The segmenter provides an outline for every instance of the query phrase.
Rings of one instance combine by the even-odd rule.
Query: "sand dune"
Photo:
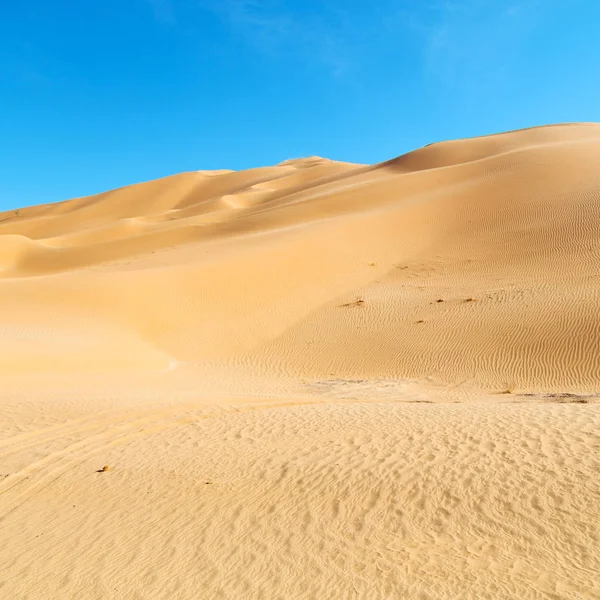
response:
[[[599,424],[600,364],[600,124],[568,124],[433,144],[377,165],[356,165],[312,157],[245,171],[189,172],[88,197],[0,213],[0,375],[3,385],[0,421],[0,515],[3,534],[1,598],[600,598]]]

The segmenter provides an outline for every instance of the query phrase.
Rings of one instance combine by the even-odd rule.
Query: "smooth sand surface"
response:
[[[166,598],[582,599],[600,596],[600,124],[570,124],[434,144],[375,166],[356,165],[312,157],[245,171],[187,172],[89,197],[0,213],[0,597],[9,599]]]

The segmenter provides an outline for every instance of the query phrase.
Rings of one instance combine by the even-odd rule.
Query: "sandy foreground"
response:
[[[0,597],[10,599],[165,598],[574,599],[600,597],[600,124],[571,124],[434,144],[381,164],[366,167],[313,157],[241,172],[221,171],[185,173],[89,197],[0,213]]]

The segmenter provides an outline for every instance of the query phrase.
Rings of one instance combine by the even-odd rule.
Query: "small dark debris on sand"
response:
[[[518,394],[523,397],[536,397],[549,400],[558,403],[565,403],[586,404],[591,400],[589,399],[597,398],[596,394],[584,395],[565,392],[563,393],[550,393],[542,394],[528,393]]]
[[[365,300],[359,297],[355,300],[351,302],[340,305],[340,307],[351,307],[360,306],[364,305]]]
[[[571,393],[553,393],[547,394],[544,397],[561,403],[577,403],[586,404],[589,400],[589,396],[585,396]]]

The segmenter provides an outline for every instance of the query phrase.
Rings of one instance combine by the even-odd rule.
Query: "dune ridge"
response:
[[[353,377],[431,378],[447,385],[467,378],[490,390],[507,386],[531,389],[597,391],[600,378],[598,310],[598,179],[595,168],[600,154],[600,125],[585,124],[528,129],[494,136],[434,144],[374,166],[353,165],[312,157],[242,172],[186,173],[90,197],[0,214],[0,285],[11,291],[2,297],[2,315],[12,322],[21,311],[25,318],[32,291],[47,300],[47,310],[101,315],[179,362],[192,364],[200,360],[252,363],[272,375],[323,377],[334,370]],[[30,361],[31,372],[53,370],[52,361]],[[344,310],[339,307],[360,296],[362,303]]]
[[[376,165],[349,164],[314,156],[243,171],[200,171],[183,173],[87,197],[0,213],[0,523],[4,543],[0,545],[0,598],[406,598],[425,599],[600,598],[600,351],[600,124],[565,124],[432,144]]]

